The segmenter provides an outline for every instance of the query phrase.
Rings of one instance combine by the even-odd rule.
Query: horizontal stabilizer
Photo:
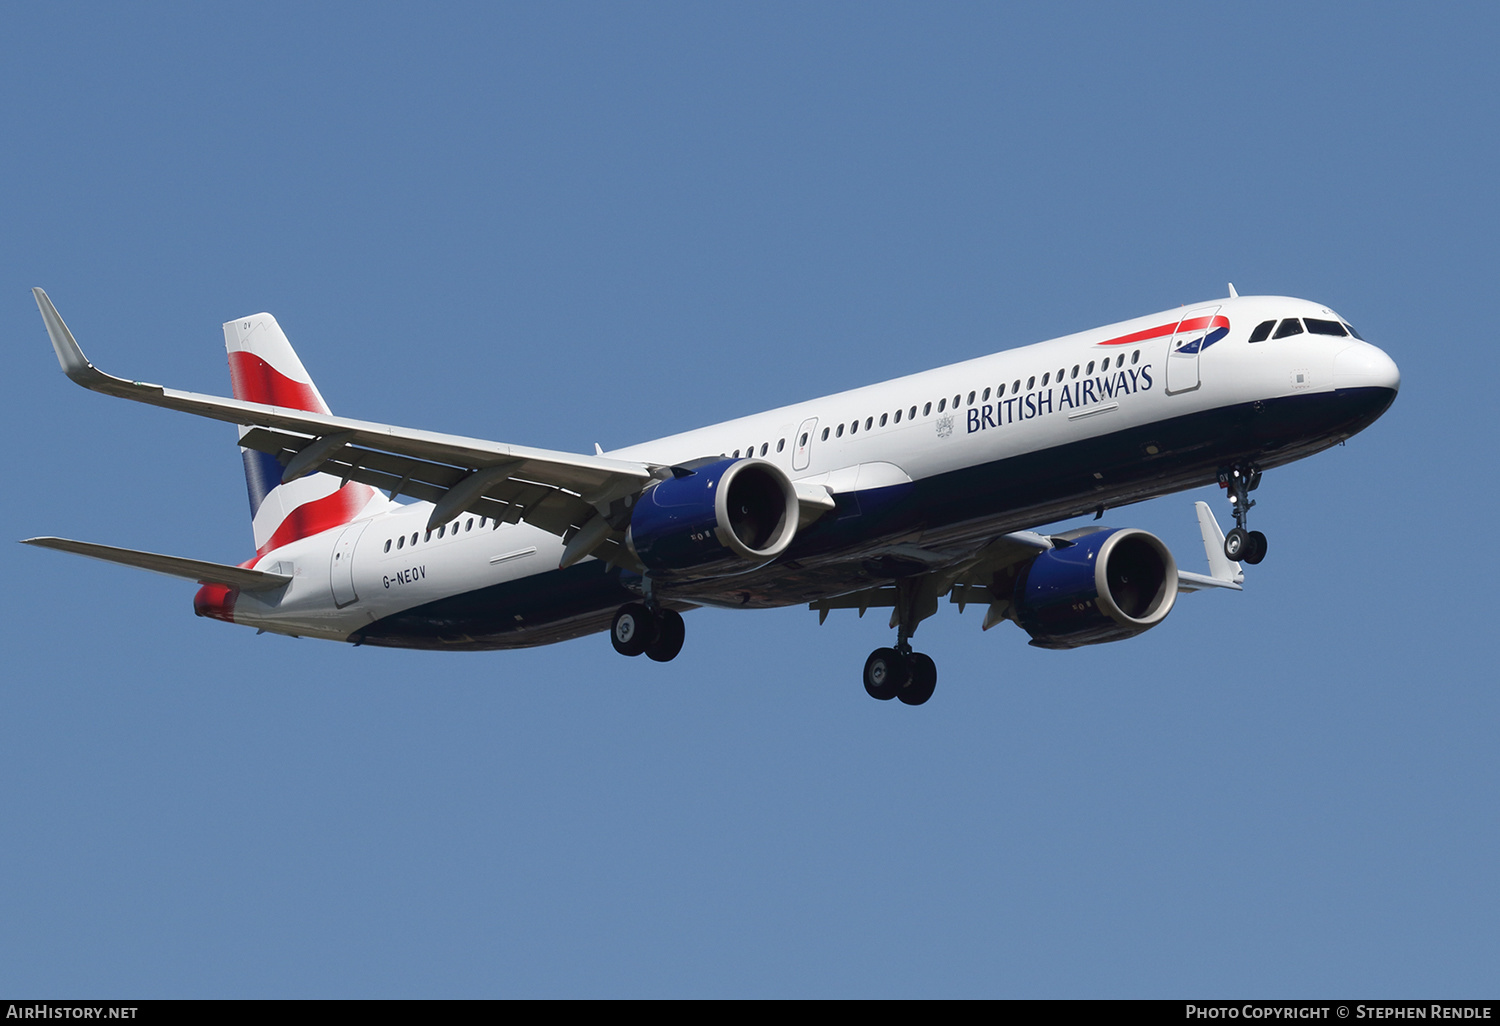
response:
[[[293,579],[288,575],[271,573],[222,564],[54,537],[39,537],[22,540],[24,544],[53,549],[195,581],[201,584],[220,584],[246,591],[266,591],[284,586]]]

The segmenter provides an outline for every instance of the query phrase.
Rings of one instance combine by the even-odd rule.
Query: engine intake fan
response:
[[[1012,600],[1016,620],[1038,647],[1060,649],[1120,640],[1139,634],[1163,621],[1175,603],[1178,589],[1178,573],[1172,553],[1160,539],[1142,529],[1104,529],[1074,538],[1036,557],[1017,578]]]
[[[797,529],[799,510],[795,488],[785,473],[773,463],[756,459],[727,459],[688,469],[646,490],[633,508],[626,542],[654,575],[728,576],[753,570],[773,560],[791,544]]]

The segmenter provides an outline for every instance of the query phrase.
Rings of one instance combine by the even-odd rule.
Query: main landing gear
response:
[[[936,612],[940,593],[946,590],[946,585],[931,575],[896,580],[896,594],[891,625],[897,629],[897,643],[895,648],[877,648],[866,661],[863,677],[865,689],[870,696],[882,701],[897,698],[906,705],[920,705],[931,699],[937,680],[935,661],[926,655],[912,650],[909,640],[919,623]]]
[[[915,706],[925,703],[933,694],[937,679],[935,662],[928,655],[912,651],[909,644],[903,640],[896,648],[880,648],[871,653],[864,667],[864,686],[870,696],[879,700],[899,699],[902,703]]]
[[[1246,531],[1247,511],[1257,503],[1247,495],[1260,484],[1261,471],[1252,464],[1237,464],[1219,472],[1219,482],[1229,493],[1236,525],[1224,538],[1224,555],[1232,561],[1242,561],[1252,565],[1260,563],[1265,557],[1267,550],[1267,538],[1261,531]]]
[[[644,653],[649,659],[660,662],[672,661],[679,653],[685,641],[685,626],[682,616],[674,610],[659,607],[653,608],[643,603],[628,603],[618,610],[612,623],[611,642],[618,653],[628,656],[636,656]]]

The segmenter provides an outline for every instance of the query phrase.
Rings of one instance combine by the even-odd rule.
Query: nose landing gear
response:
[[[1219,484],[1229,492],[1236,525],[1224,538],[1224,556],[1233,561],[1241,561],[1254,565],[1260,563],[1266,555],[1268,543],[1265,535],[1258,531],[1247,531],[1246,526],[1248,510],[1256,504],[1254,500],[1250,499],[1248,493],[1258,487],[1262,472],[1252,464],[1236,464],[1219,472]]]

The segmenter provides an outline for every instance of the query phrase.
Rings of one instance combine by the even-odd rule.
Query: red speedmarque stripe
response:
[[[1100,342],[1098,345],[1125,345],[1157,338],[1178,331],[1194,331],[1202,328],[1229,327],[1229,320],[1223,316],[1215,316],[1211,318],[1205,316],[1166,324]]]
[[[328,496],[305,503],[289,513],[267,542],[257,550],[257,558],[290,542],[316,534],[352,521],[368,503],[373,495],[373,489],[364,484],[350,483]]]
[[[318,398],[315,390],[310,385],[294,381],[282,374],[261,358],[249,352],[237,351],[228,353],[233,395],[237,399],[327,415],[331,412]]]

